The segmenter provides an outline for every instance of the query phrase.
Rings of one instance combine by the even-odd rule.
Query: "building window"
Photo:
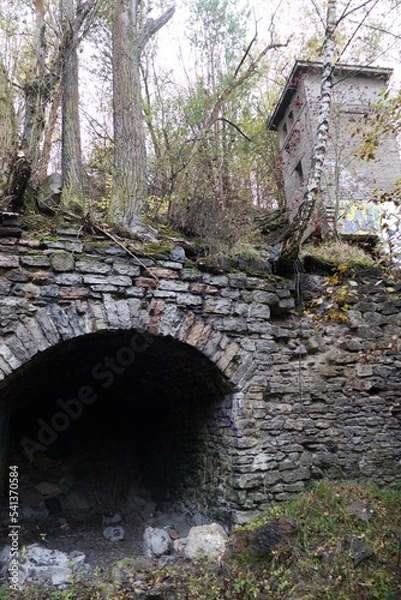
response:
[[[298,180],[298,183],[302,184],[304,180],[304,175],[301,161],[299,161],[296,166],[294,170],[294,172]]]

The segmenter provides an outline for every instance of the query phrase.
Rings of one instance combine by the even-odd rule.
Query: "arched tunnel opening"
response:
[[[131,331],[119,331],[89,335],[65,342],[37,356],[8,379],[0,394],[10,408],[10,452],[8,462],[19,466],[20,488],[20,518],[26,529],[26,543],[38,542],[37,533],[57,545],[57,534],[79,535],[88,541],[92,535],[101,536],[102,528],[109,522],[124,524],[131,553],[135,539],[140,553],[143,530],[146,525],[161,526],[174,525],[182,536],[187,527],[216,519],[227,523],[229,519],[229,504],[227,492],[230,476],[230,436],[234,435],[230,409],[231,387],[217,367],[197,350],[170,337],[158,337]]]

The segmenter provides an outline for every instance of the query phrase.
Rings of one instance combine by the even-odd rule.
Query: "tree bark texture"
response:
[[[136,0],[116,0],[114,10],[113,43],[113,108],[114,130],[114,188],[110,215],[112,222],[129,227],[140,212],[146,194],[146,165],[145,142],[141,102],[139,59],[140,53],[137,26],[137,18],[138,4]]]
[[[0,200],[6,192],[10,168],[11,159],[16,155],[17,137],[17,127],[13,105],[11,87],[6,70],[0,59]],[[5,210],[8,206],[2,206]]]
[[[63,192],[62,197],[62,208],[74,212],[79,212],[83,210],[84,192],[84,186],[80,129],[79,106],[78,62],[77,47],[77,42],[73,26],[75,18],[73,0],[60,0],[60,15],[64,40],[63,44],[64,48],[61,71],[62,109],[62,145],[61,167]]]
[[[116,225],[129,228],[140,218],[147,192],[146,156],[144,128],[144,119],[142,108],[140,70],[140,61],[141,53],[147,42],[173,15],[175,8],[169,8],[158,20],[148,19],[141,29],[139,22],[139,10],[140,0],[115,0],[113,23],[113,109],[114,131],[114,188],[109,210],[109,220]]]
[[[73,40],[72,44],[68,36],[61,36],[60,44],[50,62],[48,58],[46,39],[45,3],[41,0],[34,0],[34,6],[36,19],[35,48],[35,64],[31,77],[24,87],[24,119],[22,137],[22,147],[29,159],[32,167],[32,181],[34,185],[39,183],[38,177],[42,176],[42,169],[37,167],[40,163],[43,137],[46,126],[47,108],[52,101],[60,82],[63,62],[68,56],[68,52],[79,45],[82,38],[87,32],[92,19],[96,12],[98,0],[87,0],[83,3],[80,2],[70,26],[70,36]]]

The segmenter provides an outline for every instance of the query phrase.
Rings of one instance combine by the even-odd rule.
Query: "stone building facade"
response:
[[[57,468],[46,472],[47,483],[62,487],[64,456],[75,455],[77,474],[83,463],[99,459],[99,449],[88,458],[87,449],[97,442],[109,458],[115,452],[125,479],[131,478],[128,466],[134,458],[143,483],[155,497],[180,502],[193,512],[228,524],[243,521],[323,477],[365,480],[391,486],[401,479],[401,297],[399,287],[382,281],[361,279],[350,286],[343,322],[338,322],[331,313],[336,290],[326,291],[323,276],[304,276],[300,283],[305,307],[316,298],[320,300],[307,310],[298,310],[299,282],[262,273],[239,272],[214,274],[201,271],[188,261],[179,247],[164,255],[136,257],[108,240],[77,237],[77,232],[61,232],[55,237],[1,239],[0,247],[0,425],[2,433],[1,466],[8,465],[7,441],[11,421],[11,454],[29,474],[31,462],[40,470],[45,455],[57,456]]]
[[[381,235],[381,214],[378,208],[370,202],[376,191],[393,192],[396,182],[401,176],[401,165],[400,152],[395,135],[391,133],[384,134],[373,161],[362,161],[355,154],[362,141],[361,133],[372,110],[372,106],[386,89],[392,73],[392,69],[344,65],[336,65],[333,78],[330,134],[321,192],[329,223],[335,220],[338,232],[344,235]],[[269,123],[269,128],[278,132],[279,146],[287,207],[291,218],[303,196],[310,167],[318,119],[318,106],[320,91],[321,64],[307,61],[296,61]]]

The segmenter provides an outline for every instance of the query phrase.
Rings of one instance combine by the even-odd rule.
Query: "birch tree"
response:
[[[369,62],[373,60],[372,55],[375,51],[380,56],[389,51],[394,45],[399,36],[385,30],[380,26],[371,23],[379,23],[381,19],[395,17],[394,11],[397,7],[379,0],[361,0],[355,3],[350,0],[342,2],[329,0],[327,10],[323,46],[321,89],[319,105],[318,123],[316,132],[311,164],[304,195],[298,207],[297,212],[284,237],[281,248],[280,259],[283,264],[289,264],[298,257],[300,247],[308,233],[308,229],[314,212],[320,199],[321,185],[329,137],[329,123],[331,108],[332,77],[336,63],[345,60],[352,61],[356,51],[359,58]],[[383,40],[375,37],[373,44],[369,44],[366,53],[361,45],[365,31],[371,32],[372,28],[376,32],[378,28],[383,36]],[[318,10],[317,3],[313,0],[314,7]],[[323,220],[326,216],[323,206]],[[339,29],[340,22],[342,26],[341,33]],[[342,12],[338,18],[338,11]]]
[[[323,58],[318,123],[312,157],[311,167],[304,196],[300,203],[296,214],[283,240],[280,256],[280,260],[285,263],[292,261],[298,257],[300,247],[305,233],[310,223],[312,215],[318,201],[325,157],[329,138],[329,128],[331,101],[332,82],[335,60],[336,42],[335,38],[337,23],[336,18],[337,0],[329,0],[328,4],[323,49]]]

